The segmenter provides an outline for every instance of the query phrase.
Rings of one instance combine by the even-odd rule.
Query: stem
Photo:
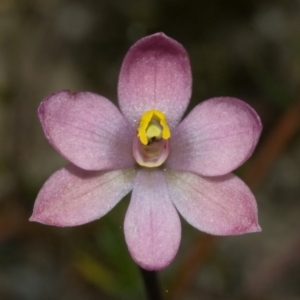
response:
[[[141,272],[144,283],[145,288],[148,300],[162,300],[159,284],[157,276],[157,272],[153,271],[148,271],[140,267]]]

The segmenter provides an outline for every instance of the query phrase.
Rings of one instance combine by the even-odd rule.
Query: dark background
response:
[[[208,98],[218,96],[234,96],[242,99],[254,107],[261,117],[265,129],[254,156],[236,172],[252,189],[258,201],[260,224],[264,232],[232,237],[211,237],[194,229],[183,221],[183,238],[178,254],[170,266],[159,273],[164,299],[205,300],[223,299],[268,300],[300,300],[300,110],[299,91],[300,69],[300,0],[229,0],[192,1],[176,0],[69,0],[0,0],[0,300],[45,300],[144,299],[143,288],[138,269],[131,259],[125,245],[122,227],[128,199],[124,200],[106,216],[90,224],[72,228],[56,228],[28,222],[37,193],[44,182],[53,172],[68,163],[46,142],[36,115],[36,109],[45,96],[60,89],[67,89],[99,93],[115,102],[118,74],[123,57],[130,46],[141,37],[161,30],[184,45],[190,56],[194,80],[191,107]]]

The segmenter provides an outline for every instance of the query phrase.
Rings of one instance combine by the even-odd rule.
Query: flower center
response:
[[[165,116],[163,113],[157,110],[150,110],[143,114],[140,120],[138,128],[138,137],[139,137],[142,144],[147,145],[147,144],[155,139],[157,139],[157,140],[162,138],[166,140],[170,138],[170,130],[167,123]]]
[[[165,115],[161,111],[155,110],[150,110],[143,114],[140,120],[137,131],[137,135],[135,138],[133,146],[133,154],[138,164],[142,166],[149,167],[155,167],[159,166],[164,163],[167,158],[169,154],[169,139],[171,135],[170,131]]]

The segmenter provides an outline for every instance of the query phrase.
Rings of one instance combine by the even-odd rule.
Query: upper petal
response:
[[[33,213],[30,220],[49,225],[62,226],[74,226],[84,224],[90,222],[103,216],[109,211],[132,189],[135,173],[134,169],[127,169],[114,171],[102,172],[87,171],[80,169],[73,165],[70,165],[55,172],[45,183],[39,193],[35,202]]]
[[[101,96],[89,92],[73,93],[69,91],[60,91],[51,95],[44,100],[39,107],[38,114],[46,136],[49,141],[59,153],[68,160],[81,168],[89,170],[97,170],[127,168],[133,166],[134,160],[132,153],[132,146],[134,134],[132,129],[118,110],[110,101]]]
[[[227,174],[241,165],[251,156],[255,148],[262,130],[262,125],[256,112],[247,103],[235,98],[220,97],[207,100],[196,106],[174,131],[171,139],[170,154],[166,163],[168,167],[180,170],[184,170],[194,172],[206,176],[217,176]]]
[[[141,169],[136,177],[129,207],[126,214],[124,225],[125,238],[130,252],[134,260],[142,267],[149,270],[158,270],[167,266],[173,259],[177,252],[180,243],[181,235],[181,226],[179,217],[170,199],[164,175],[162,171],[158,169]]]
[[[166,177],[169,188],[171,199],[178,210],[182,215],[191,225],[204,232],[216,235],[234,235],[260,231],[261,229],[258,224],[257,207],[254,196],[244,182],[231,173],[221,177],[205,178],[192,173],[169,170],[166,173]]]
[[[164,113],[171,128],[178,124],[189,102],[191,91],[192,78],[188,54],[181,44],[161,33],[157,33],[140,40],[132,46],[125,56],[120,73],[118,86],[119,104],[123,113],[135,128],[139,120],[143,113],[152,109],[160,110]]]

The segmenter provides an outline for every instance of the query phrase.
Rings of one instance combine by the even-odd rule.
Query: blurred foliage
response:
[[[265,130],[255,156],[237,173],[255,188],[263,233],[235,237],[213,238],[197,231],[183,221],[183,237],[178,255],[169,267],[159,273],[165,299],[258,299],[291,300],[300,298],[300,145],[298,112],[300,71],[300,0],[201,1],[165,0],[25,0],[0,0],[0,251],[0,299],[8,300],[71,299],[144,299],[143,287],[138,269],[131,259],[125,244],[122,228],[128,200],[124,200],[105,217],[90,224],[72,228],[53,228],[28,222],[36,195],[43,182],[56,170],[67,163],[48,145],[36,116],[36,109],[45,96],[59,89],[96,92],[116,102],[116,88],[120,66],[127,49],[139,38],[161,30],[184,45],[190,55],[194,79],[191,108],[206,98],[227,95],[243,99],[254,107],[261,116]]]

